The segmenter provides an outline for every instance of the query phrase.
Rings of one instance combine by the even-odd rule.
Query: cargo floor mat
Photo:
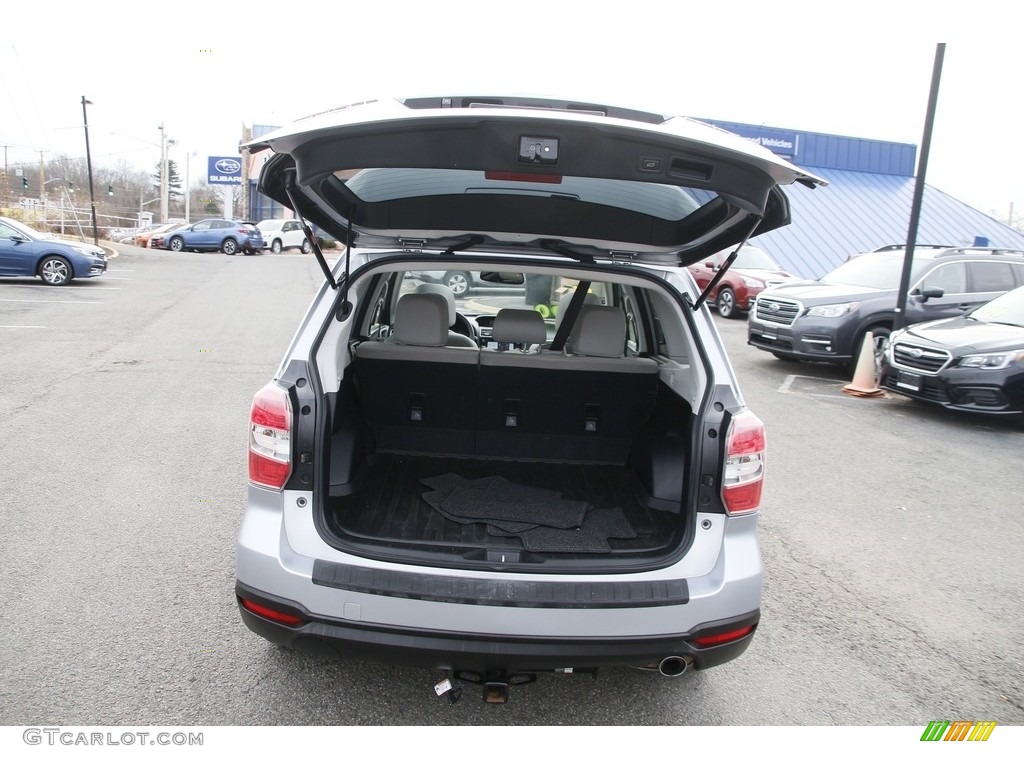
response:
[[[599,555],[632,557],[658,554],[675,543],[680,519],[679,514],[647,508],[642,487],[631,469],[615,465],[556,464],[378,453],[362,468],[353,494],[330,498],[326,509],[328,526],[344,540],[375,546],[392,546],[424,553],[468,554],[494,548],[517,548],[549,558]]]

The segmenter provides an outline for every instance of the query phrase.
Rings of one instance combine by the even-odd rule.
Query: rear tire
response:
[[[301,252],[306,255],[312,251],[312,247],[310,242],[308,239],[304,239],[301,248]]]
[[[271,245],[271,252],[275,254],[279,254],[283,251],[281,240],[275,239]]]
[[[228,238],[222,244],[221,250],[224,254],[229,255],[233,255],[237,253],[238,249],[238,244],[234,239]]]

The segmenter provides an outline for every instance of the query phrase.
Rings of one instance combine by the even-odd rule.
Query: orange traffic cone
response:
[[[883,396],[884,392],[877,387],[877,376],[875,368],[873,333],[867,332],[860,349],[860,353],[852,382],[843,387],[843,392],[860,397],[876,397]]]

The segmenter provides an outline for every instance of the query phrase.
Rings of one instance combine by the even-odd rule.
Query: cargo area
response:
[[[471,409],[465,424],[431,424],[428,398],[416,399],[416,417],[404,425],[374,422],[363,391],[355,386],[346,389],[338,414],[339,428],[332,437],[330,491],[321,520],[338,548],[395,559],[425,560],[471,568],[520,563],[544,564],[546,568],[600,567],[602,561],[624,568],[626,563],[666,557],[683,543],[688,518],[683,514],[689,446],[689,412],[679,397],[655,381],[652,397],[642,406],[643,416],[627,434],[602,434],[600,415],[596,431],[587,432],[585,414],[602,413],[592,402],[578,409],[581,423],[576,434],[559,433],[557,420],[542,421],[543,428],[522,416],[504,430],[467,428],[481,426],[481,412]],[[403,386],[396,371],[392,371],[392,388]],[[564,409],[572,398],[552,398]],[[423,380],[413,378],[408,384],[422,390]],[[539,426],[537,433],[523,430],[522,424]]]
[[[360,320],[360,333],[349,340],[347,362],[330,405],[328,488],[319,522],[324,539],[340,550],[383,559],[471,568],[536,565],[558,570],[647,567],[680,551],[693,520],[684,510],[697,508],[687,482],[698,442],[691,433],[696,420],[679,384],[693,382],[694,371],[672,358],[651,354],[639,331],[635,307],[656,305],[653,296],[606,281],[527,275],[512,284],[478,288],[471,299],[453,304],[451,295],[428,284],[430,272],[389,272],[369,289],[381,297],[374,306],[388,306],[387,296],[398,296],[393,311]],[[531,305],[540,282],[540,308],[551,307],[550,317]],[[681,330],[663,326],[676,338],[684,338]],[[467,273],[476,284],[481,273]],[[578,297],[569,307],[564,296]]]

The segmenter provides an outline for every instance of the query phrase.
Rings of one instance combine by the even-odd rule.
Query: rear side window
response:
[[[1006,291],[1015,287],[1016,283],[1011,264],[1002,262],[977,262],[969,265],[971,292],[981,293]]]

